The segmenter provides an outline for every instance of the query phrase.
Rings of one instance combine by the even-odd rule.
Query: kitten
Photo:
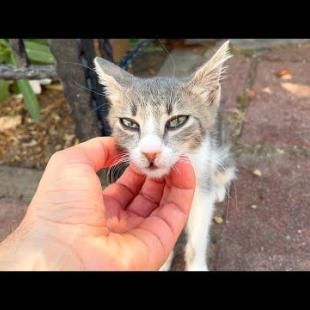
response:
[[[167,77],[158,77],[146,79],[137,78],[108,61],[101,58],[96,57],[94,62],[100,82],[105,86],[105,91],[110,103],[110,109],[108,118],[112,133],[118,144],[128,152],[130,160],[136,164],[142,172],[151,177],[161,177],[167,174],[182,155],[186,155],[190,160],[195,171],[197,182],[192,209],[186,226],[187,240],[185,251],[186,271],[204,271],[208,270],[206,261],[209,230],[215,202],[224,200],[226,192],[231,182],[235,177],[235,169],[234,162],[229,145],[221,129],[221,124],[218,110],[220,102],[220,80],[224,70],[223,63],[231,57],[228,51],[230,45],[227,40],[211,59],[199,68],[189,77],[183,80]],[[172,252],[164,266],[160,270],[169,270],[173,256]]]

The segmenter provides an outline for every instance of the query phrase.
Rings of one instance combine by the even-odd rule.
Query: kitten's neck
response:
[[[206,171],[210,170],[212,166],[212,143],[208,136],[206,136],[204,140],[198,148],[192,153],[187,155],[191,162],[194,169],[198,184],[206,178]]]

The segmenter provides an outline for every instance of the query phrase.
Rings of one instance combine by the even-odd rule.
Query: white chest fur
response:
[[[212,173],[212,154],[211,149],[210,140],[206,139],[197,150],[193,154],[189,154],[188,156],[191,162],[195,172],[197,184],[198,187],[203,181],[204,183],[206,176],[207,178],[207,173]]]
[[[196,188],[191,211],[186,228],[188,241],[186,245],[185,254],[186,270],[191,271],[199,271],[208,270],[206,260],[207,262],[207,252],[209,227],[210,227],[214,206],[215,195],[212,191],[206,191],[203,186],[212,175],[215,168],[213,157],[216,155],[212,151],[210,143],[208,139],[206,139],[196,153],[188,156],[193,166],[196,176]]]

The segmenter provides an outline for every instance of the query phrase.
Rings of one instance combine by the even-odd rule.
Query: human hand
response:
[[[179,162],[167,177],[158,181],[143,176],[135,166],[131,164],[117,182],[110,185],[102,191],[101,183],[96,173],[100,169],[110,167],[119,155],[113,138],[101,136],[54,154],[48,164],[31,203],[21,224],[0,246],[0,270],[158,270],[167,258],[187,220],[195,188],[195,176],[190,163]]]

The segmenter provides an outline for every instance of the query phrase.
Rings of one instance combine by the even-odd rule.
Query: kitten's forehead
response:
[[[168,77],[155,77],[153,78],[143,79],[139,79],[135,81],[134,86],[138,92],[139,91],[146,93],[166,94],[176,90],[180,85],[181,83],[177,79]]]
[[[181,91],[180,82],[177,80],[172,78],[158,77],[156,78],[141,80],[136,81],[133,85],[132,90],[130,95],[131,103],[135,105],[137,110],[140,108],[145,109],[158,110],[162,111],[163,109],[167,111],[168,114],[170,114],[173,104],[180,99],[181,94],[180,89]]]

